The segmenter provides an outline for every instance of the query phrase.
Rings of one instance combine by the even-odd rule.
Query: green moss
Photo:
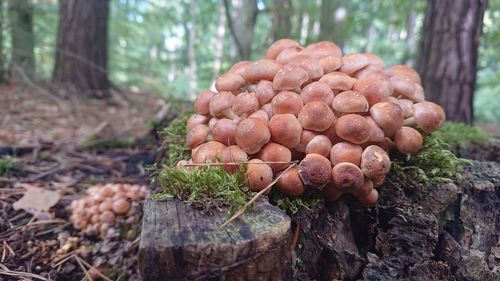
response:
[[[189,159],[190,153],[189,149],[186,145],[187,125],[187,121],[194,112],[192,111],[186,111],[177,118],[172,121],[169,126],[164,129],[164,141],[163,145],[166,149],[167,156],[165,160],[165,164],[169,166],[173,166],[180,160],[185,159]]]
[[[14,158],[7,156],[2,156],[4,157],[0,157],[0,176],[9,176],[12,171],[18,168],[18,164],[16,162]]]
[[[446,122],[443,127],[439,130],[433,133],[436,137],[449,144],[451,148],[466,148],[472,145],[488,145],[489,141],[489,136],[483,131],[477,127],[467,125],[462,123],[450,122]]]
[[[294,198],[284,197],[283,195],[283,197],[276,200],[276,204],[280,209],[284,210],[287,214],[292,215],[297,214],[300,210],[311,211],[316,206],[317,206],[320,201],[320,199],[314,198],[299,198],[301,197]]]

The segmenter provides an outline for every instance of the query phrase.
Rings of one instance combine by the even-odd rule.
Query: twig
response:
[[[289,166],[265,188],[257,193],[254,197],[241,208],[227,221],[220,226],[220,228],[222,228],[229,224],[231,222],[236,219],[244,213],[250,205],[256,201],[260,196],[268,191],[285,173],[297,164],[293,163]]]
[[[93,268],[95,272],[95,273],[101,277],[103,279],[107,281],[112,281],[112,280],[108,278],[108,277],[103,274],[93,266],[91,265],[83,259],[82,259],[77,256],[81,261],[83,263],[88,267],[90,268],[88,269]]]
[[[295,249],[296,246],[298,242],[300,234],[300,222],[297,222],[296,228],[295,230],[291,244],[291,248],[292,250]]]
[[[92,278],[87,270],[81,261],[81,260],[77,255],[73,255],[73,257],[77,262],[81,268],[84,272],[85,276],[89,281],[93,281],[93,278]]]
[[[39,280],[48,281],[50,280],[39,275],[31,273],[26,272],[14,271],[9,269],[2,263],[0,263],[0,275],[5,275],[9,276],[20,277],[24,279],[30,279],[34,278]]]

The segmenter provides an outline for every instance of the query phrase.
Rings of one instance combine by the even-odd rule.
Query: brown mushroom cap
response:
[[[303,106],[303,102],[300,96],[296,93],[288,91],[282,91],[275,96],[271,101],[272,111],[276,114],[293,114],[297,117]]]
[[[416,91],[415,87],[415,83],[412,81],[406,76],[394,75],[389,78],[389,80],[392,85],[394,89],[393,95],[396,97],[402,96],[409,99],[414,100]]]
[[[323,76],[323,68],[319,61],[307,55],[299,54],[297,55],[292,57],[288,60],[288,64],[291,65],[295,65],[300,67],[306,71],[308,75],[308,79],[312,80],[317,79]]]
[[[263,80],[258,83],[255,90],[255,95],[258,101],[260,106],[262,106],[267,103],[270,102],[275,95],[275,91],[274,91],[272,82],[270,81]]]
[[[281,69],[281,65],[273,60],[265,59],[261,59],[247,66],[246,66],[245,70],[240,75],[248,82],[253,82],[257,81],[264,80],[272,81],[276,74]]]
[[[220,117],[218,118],[225,117],[231,119],[238,117],[234,113],[232,109],[233,104],[236,97],[230,92],[221,92],[213,96],[209,104],[210,114],[215,117]]]
[[[298,116],[298,119],[302,127],[305,129],[319,132],[328,129],[335,121],[335,116],[334,114],[328,105],[322,102],[313,101],[303,106]]]
[[[332,149],[332,144],[330,140],[327,136],[323,135],[317,135],[310,140],[306,146],[305,151],[306,154],[314,153],[322,155],[326,157],[328,157],[330,153],[331,147]]]
[[[214,126],[215,126],[215,124],[222,118],[218,118],[214,117],[210,119],[208,123],[209,130],[212,131]]]
[[[226,146],[223,144],[219,142],[215,141],[210,141],[200,145],[194,149],[192,151],[192,159],[195,164],[203,164],[209,161],[213,163],[217,162],[217,158],[219,157],[221,152]]]
[[[236,115],[245,117],[249,115],[251,113],[259,109],[259,103],[254,93],[251,93],[245,92],[236,96],[233,103],[233,111]]]
[[[272,105],[271,103],[267,103],[265,104],[261,107],[261,111],[262,110],[267,113],[268,117],[271,118],[274,114],[273,107],[272,109]]]
[[[369,140],[370,134],[370,126],[367,120],[362,116],[355,114],[348,114],[342,116],[337,119],[335,127],[335,131],[338,136],[343,139],[356,144],[360,144],[364,143]]]
[[[342,61],[341,57],[333,56],[327,56],[320,59],[319,58],[319,63],[320,63],[323,69],[323,73],[326,74],[335,71],[339,69],[342,63]]]
[[[235,145],[231,145],[223,149],[220,156],[222,162],[225,163],[237,163],[246,162],[248,158],[248,156],[239,146]],[[223,165],[223,168],[226,172],[231,173],[235,173],[240,167],[237,165]]]
[[[385,136],[384,132],[375,122],[371,116],[364,116],[366,120],[367,120],[370,127],[370,136],[368,140],[370,142],[380,142],[384,140]]]
[[[207,138],[209,134],[209,127],[203,124],[198,124],[189,129],[186,136],[186,142],[188,147],[192,149],[207,141]]]
[[[416,83],[414,84],[415,90],[413,101],[416,102],[421,102],[425,100],[425,95],[423,87],[420,84]]]
[[[334,166],[340,163],[346,162],[351,163],[357,166],[359,166],[361,162],[361,157],[363,150],[361,146],[359,145],[347,142],[339,142],[332,146],[330,153],[330,160],[333,166]]]
[[[347,90],[349,91],[344,91],[335,96],[332,102],[332,107],[336,112],[343,113],[358,113],[367,112],[369,108],[368,102],[364,96],[359,93],[355,91]]]
[[[338,164],[333,167],[331,174],[333,184],[336,189],[342,192],[352,192],[362,187],[364,180],[364,176],[362,172],[359,167],[351,163],[342,162]]]
[[[380,78],[376,76],[369,76],[364,78],[363,78],[356,81],[353,86],[353,89],[363,95],[367,100],[369,105],[372,106],[377,103],[381,102],[386,101],[388,97],[392,94],[393,90],[392,85],[386,80]]]
[[[290,149],[278,143],[271,142],[266,144],[257,155],[257,157],[265,162],[291,162],[291,153]],[[291,163],[274,163],[272,164],[268,164],[274,172],[277,172],[287,168]]]
[[[396,147],[401,153],[406,154],[414,154],[422,148],[423,144],[423,139],[421,134],[416,130],[410,127],[404,126],[397,130],[394,136],[394,142]]]
[[[370,64],[350,75],[353,77],[359,80],[359,79],[363,79],[369,77],[375,77],[379,79],[386,80],[388,80],[388,78],[384,72],[384,68],[381,66],[377,64]]]
[[[421,79],[419,74],[412,68],[406,65],[395,65],[385,70],[385,73],[390,76],[400,75],[405,76],[406,76],[412,81],[415,83],[421,84]]]
[[[302,52],[303,54],[308,55],[316,59],[321,59],[321,58],[329,56],[342,57],[342,52],[340,48],[335,43],[327,41],[320,41],[320,42],[313,44],[307,46]]]
[[[348,75],[344,73],[340,72],[329,72],[331,73],[326,74],[321,78],[320,78],[319,82],[325,83],[327,85],[333,90],[338,90],[342,91],[351,90],[356,81],[356,79],[351,77]]]
[[[247,165],[245,180],[246,184],[251,191],[257,192],[262,190],[266,188],[273,180],[273,172],[270,166],[266,164],[264,164],[262,160],[258,159],[251,159]]]
[[[385,63],[384,62],[381,58],[374,54],[372,53],[366,52],[362,54],[368,59],[370,65],[375,65],[381,67],[382,69],[385,67]]]
[[[322,102],[328,105],[332,103],[334,96],[333,92],[328,85],[321,82],[312,82],[303,88],[300,94],[304,104],[311,103],[309,102],[317,101]]]
[[[251,154],[257,153],[262,147],[270,141],[271,135],[267,125],[261,119],[255,118],[249,118],[244,120],[239,123],[236,130],[236,134],[235,138],[236,142],[246,153]]]
[[[341,197],[343,193],[336,189],[333,183],[328,183],[323,189],[321,193],[322,193],[324,199],[328,202],[333,202],[337,201]]]
[[[319,154],[312,153],[306,155],[304,159],[300,162],[299,169],[300,167],[299,173],[300,177],[305,185],[309,185],[321,190],[327,184],[331,181],[331,164],[329,160],[325,157]]]
[[[228,119],[221,119],[216,122],[211,131],[211,133],[213,140],[217,141],[226,145],[232,145],[236,143],[235,138],[237,126],[232,120]]]
[[[358,189],[354,191],[353,190],[353,195],[357,197],[358,198],[368,196],[366,195],[370,194],[374,187],[373,186],[373,182],[369,179],[365,179],[365,180],[362,186]]]
[[[283,145],[289,148],[294,148],[299,144],[301,136],[302,131],[302,127],[297,119],[294,115],[290,114],[275,114],[270,120],[268,124],[272,139],[275,142]]]
[[[115,201],[114,200],[112,207],[113,212],[118,215],[123,215],[128,212],[128,211],[130,208],[130,204],[127,200],[123,199],[119,199]]]
[[[445,118],[445,113],[442,107],[432,102],[425,101],[418,103],[414,104],[414,117],[409,119],[418,125],[424,132],[432,132],[440,128],[444,124]],[[405,125],[407,124],[412,125],[411,122],[405,121]]]
[[[276,186],[279,191],[289,196],[294,196],[292,197],[298,196],[303,193],[305,189],[303,184],[299,176],[299,166],[295,166],[286,171],[280,174],[280,177],[276,183]]]
[[[307,144],[319,133],[312,131],[303,129],[301,135],[300,141],[298,145],[293,148],[299,152],[305,152],[305,151]]]
[[[342,63],[340,69],[340,71],[349,75],[357,71],[370,64],[370,62],[367,57],[363,54],[359,53],[352,53],[342,57]]]
[[[404,118],[408,118],[412,116],[413,116],[414,112],[413,106],[413,102],[411,100],[407,99],[399,98],[401,99],[396,99],[396,101],[395,102],[401,107]],[[392,102],[392,99],[391,100]]]
[[[198,114],[194,114],[188,119],[187,124],[187,128],[188,130],[195,126],[195,125],[202,124],[207,124],[209,120],[209,119],[207,116]]]
[[[250,64],[251,66],[252,62],[250,61],[241,61],[235,64],[230,68],[228,72],[231,73],[237,74],[241,76],[241,75]]]
[[[300,54],[303,49],[302,47],[292,47],[285,49],[280,53],[276,59],[277,62],[281,64],[285,64],[289,61],[294,57]]]
[[[278,71],[274,77],[273,82],[273,88],[278,91],[299,89],[303,84],[309,80],[308,73],[301,67],[296,65],[286,64]]]
[[[390,137],[403,125],[404,119],[402,110],[400,106],[391,102],[381,102],[374,105],[370,108],[370,112],[373,119],[378,126],[381,127],[385,134],[385,135]]]
[[[215,88],[220,92],[225,91],[232,92],[239,91],[239,89],[245,85],[245,80],[240,75],[233,73],[229,72],[220,76],[216,81],[215,84]]]
[[[374,205],[377,203],[379,195],[378,196],[378,192],[376,189],[372,189],[370,193],[367,195],[363,197],[358,197],[358,199],[360,202],[360,203],[368,205]]]
[[[258,118],[262,120],[263,120],[267,125],[269,121],[269,117],[267,113],[263,110],[257,110],[248,116],[248,118]]]
[[[369,178],[373,180],[378,178],[383,177],[389,172],[391,166],[391,162],[389,156],[385,150],[376,145],[371,145],[366,147],[362,154],[361,163],[361,169],[364,175]]]
[[[266,52],[266,58],[269,59],[276,59],[280,53],[286,49],[294,47],[300,47],[300,45],[296,42],[290,39],[281,39],[276,41],[268,47],[267,51]]]
[[[210,113],[209,106],[209,104],[212,98],[216,93],[207,89],[201,91],[196,98],[194,102],[194,108],[196,113],[201,115],[205,115]]]

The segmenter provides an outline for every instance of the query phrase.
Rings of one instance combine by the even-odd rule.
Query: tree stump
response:
[[[278,208],[263,200],[259,201],[253,209],[248,211],[235,221],[224,228],[219,227],[227,218],[227,210],[222,210],[211,215],[204,214],[200,211],[179,200],[169,200],[165,202],[158,202],[147,200],[144,207],[144,215],[139,254],[139,270],[144,281],[177,280],[291,280],[290,218]]]

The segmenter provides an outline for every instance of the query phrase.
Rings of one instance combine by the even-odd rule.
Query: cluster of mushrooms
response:
[[[80,199],[72,201],[70,207],[72,212],[70,220],[75,228],[81,230],[85,233],[91,235],[96,234],[101,236],[105,235],[106,231],[116,224],[120,220],[124,220],[125,223],[132,224],[136,221],[136,211],[133,207],[133,203],[143,200],[147,195],[148,191],[146,186],[142,186],[129,184],[115,183],[110,183],[104,185],[98,184],[87,189],[87,195]]]
[[[275,42],[268,48],[265,59],[239,62],[218,78],[215,84],[216,92],[205,90],[200,92],[194,104],[195,114],[190,117],[187,123],[187,145],[192,151],[191,159],[180,161],[176,167],[190,169],[201,166],[205,163],[221,161],[227,173],[234,173],[242,162],[247,163],[246,182],[251,191],[260,191],[272,183],[273,179],[279,178],[275,185],[278,190],[290,196],[299,196],[308,186],[319,189],[327,201],[335,201],[344,193],[351,193],[363,204],[375,204],[378,199],[377,187],[382,185],[391,165],[388,153],[391,149],[396,149],[405,154],[415,154],[423,145],[423,137],[415,127],[425,132],[431,132],[441,127],[445,119],[445,114],[442,108],[434,103],[426,101],[419,74],[409,66],[397,65],[387,68],[381,58],[371,53],[354,53],[343,55],[340,48],[332,42],[324,41],[303,47],[291,39],[283,39]],[[298,166],[289,167],[293,160],[300,161]]]

